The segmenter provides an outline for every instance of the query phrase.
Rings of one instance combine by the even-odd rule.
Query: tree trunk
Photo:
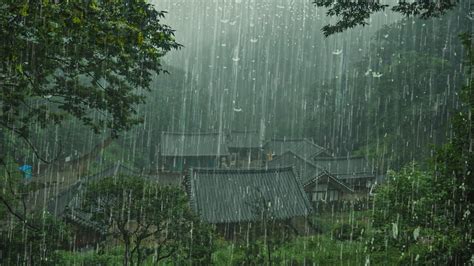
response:
[[[142,259],[141,254],[140,243],[135,244],[138,246],[136,246],[137,256],[137,265],[141,265]]]
[[[125,249],[123,261],[123,265],[125,266],[129,266],[130,264],[130,239],[127,237],[124,238]]]
[[[268,261],[269,265],[272,265],[271,254],[271,245],[269,241],[268,240],[267,238],[267,245]]]

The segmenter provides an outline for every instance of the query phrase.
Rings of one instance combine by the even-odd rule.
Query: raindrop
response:
[[[420,232],[420,227],[416,227],[414,230],[413,235],[414,240],[416,241],[418,239]]]
[[[395,240],[398,236],[398,224],[396,223],[392,223],[392,236]]]
[[[375,78],[379,78],[384,74],[382,74],[379,72],[372,72],[372,76]]]

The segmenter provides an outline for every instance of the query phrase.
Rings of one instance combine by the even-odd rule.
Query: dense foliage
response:
[[[157,11],[146,1],[99,1],[93,0],[86,3],[82,1],[8,1],[0,4],[0,89],[0,126],[7,132],[11,131],[27,141],[32,127],[43,128],[52,124],[60,124],[68,115],[78,119],[97,132],[110,128],[114,136],[119,132],[129,128],[141,120],[136,117],[136,105],[144,102],[145,98],[142,90],[148,90],[153,73],[159,73],[163,71],[160,59],[167,52],[180,46],[174,40],[172,29],[160,22],[165,13]]]
[[[0,264],[42,265],[175,264],[182,265],[235,264],[256,265],[269,264],[372,264],[376,265],[407,264],[462,265],[472,260],[473,188],[473,76],[474,52],[470,32],[457,41],[457,34],[472,29],[466,2],[442,1],[415,1],[412,5],[402,1],[390,8],[405,15],[425,18],[438,16],[451,9],[455,10],[436,20],[405,19],[380,29],[369,42],[372,49],[343,75],[317,86],[304,97],[308,117],[305,135],[328,145],[338,154],[345,155],[355,150],[377,161],[380,172],[393,168],[402,170],[390,171],[386,183],[378,187],[370,201],[372,209],[362,211],[353,205],[340,213],[330,204],[308,219],[313,223],[313,236],[298,236],[298,231],[290,221],[278,221],[268,210],[268,202],[263,199],[253,207],[261,220],[250,223],[236,240],[223,239],[215,235],[212,227],[202,222],[191,210],[184,191],[178,188],[164,187],[144,177],[109,177],[90,182],[80,196],[79,211],[89,214],[92,221],[107,229],[96,250],[74,250],[74,230],[42,209],[34,209],[48,200],[48,193],[58,193],[51,184],[25,180],[18,170],[19,164],[33,157],[30,148],[39,158],[38,146],[45,147],[44,161],[54,159],[55,155],[71,158],[88,153],[101,137],[90,132],[109,134],[118,139],[103,152],[93,154],[87,164],[89,170],[96,170],[106,162],[125,161],[141,169],[157,171],[160,131],[200,130],[208,118],[206,93],[198,90],[193,78],[183,71],[171,68],[172,76],[162,76],[161,58],[169,51],[179,47],[170,28],[160,23],[164,15],[143,0],[26,1],[4,1],[0,7],[0,170]],[[317,6],[329,8],[328,15],[343,17],[334,25],[328,25],[323,29],[326,36],[366,23],[371,14],[385,10],[390,6],[374,1],[316,1]],[[248,122],[235,111],[236,125]],[[71,173],[55,173],[59,179]],[[414,160],[423,165],[411,164],[401,167]],[[147,123],[133,128],[142,119]]]
[[[397,12],[402,14],[405,16],[413,16],[425,19],[434,17],[438,17],[444,14],[449,10],[455,7],[458,1],[448,0],[441,0],[435,1],[431,0],[409,1],[396,1],[396,4],[388,4],[375,0],[352,1],[338,0],[314,0],[313,3],[319,7],[324,7],[328,9],[326,13],[329,16],[341,17],[334,25],[329,24],[323,27],[323,31],[326,36],[341,32],[354,27],[368,25],[368,20],[372,14],[385,11],[389,6],[391,11]]]
[[[472,36],[466,33],[462,37],[467,53],[467,83],[462,90],[462,104],[457,114],[453,118],[453,136],[448,143],[438,150],[433,161],[434,165],[429,173],[418,170],[415,166],[404,168],[400,173],[391,173],[390,178],[378,191],[374,200],[374,222],[375,235],[371,242],[372,250],[383,250],[389,246],[396,247],[400,252],[400,263],[407,264],[431,264],[460,265],[470,262],[473,245],[472,238],[474,218],[472,214],[474,199],[473,175],[474,157],[472,146],[474,129],[471,115],[474,107],[472,71],[474,64]]]
[[[169,258],[190,262],[191,261],[203,263],[209,260],[213,245],[211,240],[212,234],[210,227],[201,223],[197,217],[190,210],[185,193],[177,188],[159,186],[156,182],[148,181],[141,177],[108,177],[89,184],[83,198],[83,210],[93,213],[91,220],[104,226],[108,235],[124,244],[124,265],[142,264],[149,256],[153,257],[152,261],[157,262]]]
[[[164,71],[160,60],[169,51],[181,47],[174,41],[173,30],[160,22],[165,13],[158,11],[146,1],[47,1],[3,1],[0,5],[0,161],[2,171],[1,178],[0,209],[1,221],[11,221],[1,228],[2,240],[9,249],[3,249],[9,256],[16,253],[15,264],[33,264],[50,259],[50,251],[57,249],[61,243],[54,233],[62,234],[59,225],[55,231],[57,223],[53,218],[46,220],[47,215],[41,210],[35,210],[30,207],[34,194],[45,192],[44,185],[25,181],[18,173],[18,167],[34,154],[35,158],[47,162],[54,161],[65,154],[61,152],[65,142],[49,146],[51,142],[58,142],[58,133],[64,133],[59,126],[66,124],[75,126],[69,129],[82,138],[65,135],[70,139],[81,140],[74,147],[84,147],[84,135],[87,131],[74,123],[79,120],[89,131],[106,132],[114,138],[122,131],[129,129],[142,120],[137,115],[137,105],[145,101],[145,93],[149,91],[152,78]],[[23,252],[14,248],[19,246],[23,243]],[[38,146],[46,147],[45,151],[39,151]],[[55,134],[49,134],[45,129],[51,130]]]
[[[307,95],[307,102],[310,112],[305,123],[306,135],[327,144],[337,154],[345,154],[355,151],[376,160],[377,166],[382,173],[389,169],[399,169],[409,162],[415,160],[421,163],[435,152],[434,145],[441,145],[449,139],[451,128],[451,118],[458,106],[458,96],[466,76],[463,58],[466,52],[458,36],[464,32],[470,30],[471,21],[467,16],[468,5],[460,4],[458,8],[441,18],[426,21],[418,19],[405,19],[390,25],[386,25],[375,33],[370,43],[371,50],[344,72],[341,77],[333,79],[321,84],[315,84],[313,89]]]

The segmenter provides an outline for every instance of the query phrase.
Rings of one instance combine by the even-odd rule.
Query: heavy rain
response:
[[[0,13],[0,265],[474,265],[473,214],[473,138],[474,2],[468,0],[181,0],[1,0]]]

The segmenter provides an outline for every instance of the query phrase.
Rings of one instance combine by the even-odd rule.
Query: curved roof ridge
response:
[[[211,173],[265,173],[278,172],[289,171],[293,171],[293,166],[285,166],[281,167],[277,167],[255,168],[243,168],[245,169],[239,168],[201,168],[199,167],[193,168],[192,167],[190,172]]]
[[[278,157],[274,160],[282,160],[283,155],[288,153],[293,155],[304,161],[305,163],[309,164],[314,167],[320,170],[325,170],[325,169],[307,159],[306,159],[302,156],[297,154],[294,152],[290,150],[287,151],[283,153]]]
[[[308,142],[312,145],[322,149],[323,150],[327,150],[327,149],[315,143],[311,140],[307,138],[304,138],[304,141]]]
[[[315,143],[311,140],[308,138],[273,138],[271,139],[264,144],[267,144],[271,142],[304,142],[309,143],[309,144],[322,150],[323,151],[329,151],[326,148]]]
[[[328,157],[319,157],[315,160],[336,160],[353,159],[364,159],[367,157],[360,155],[353,155],[349,156],[344,156]]]
[[[335,176],[328,171],[327,170],[323,170],[323,172],[322,172],[311,179],[302,185],[305,187],[315,182],[320,178],[325,175],[329,176],[331,179],[348,190],[352,192],[354,192],[354,190],[350,188]]]

